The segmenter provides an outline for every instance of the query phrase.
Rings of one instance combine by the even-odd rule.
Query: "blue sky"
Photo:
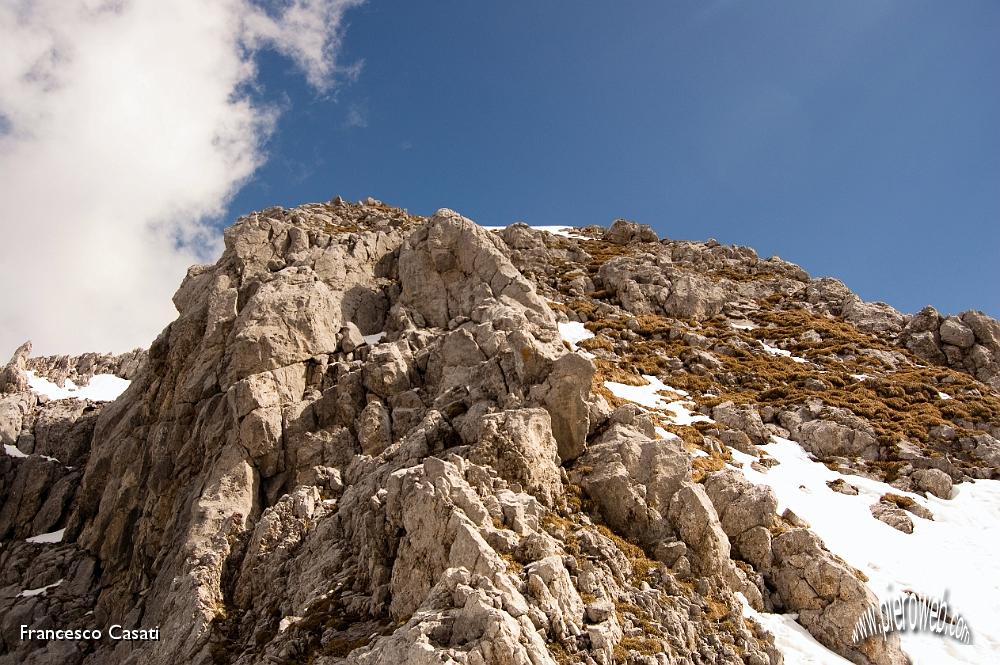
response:
[[[261,94],[286,108],[268,148],[269,161],[231,202],[228,218],[270,205],[369,195],[423,214],[448,206],[484,224],[607,224],[619,215],[650,224],[663,236],[751,245],[764,256],[775,254],[800,264],[815,276],[836,275],[867,299],[886,301],[908,312],[930,302],[949,313],[975,307],[1000,316],[1000,38],[1000,2],[891,2],[876,0],[825,2],[413,2],[374,0],[348,14],[341,61],[364,60],[360,77],[326,98],[316,95],[282,57],[267,53],[261,60]]]
[[[884,300],[907,312],[931,303],[948,313],[976,307],[1000,318],[1000,3],[996,0],[784,0],[509,1],[297,0],[132,0],[95,11],[86,3],[49,0],[0,5],[0,37],[6,59],[0,70],[0,260],[9,282],[0,294],[0,361],[28,338],[38,354],[120,351],[147,345],[177,315],[170,299],[191,264],[213,262],[221,250],[221,228],[241,214],[273,205],[372,196],[426,215],[446,205],[484,224],[607,224],[622,216],[650,224],[667,237],[741,243],[800,264],[812,274],[838,276],[868,300]]]

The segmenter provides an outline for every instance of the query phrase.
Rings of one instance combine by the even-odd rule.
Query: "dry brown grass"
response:
[[[703,482],[708,474],[721,470],[725,467],[725,462],[721,457],[714,455],[696,457],[692,462],[692,480],[699,483]]]
[[[916,503],[912,498],[892,493],[885,493],[880,499],[881,502],[887,504],[896,506],[905,510],[908,510],[914,507]]]
[[[655,656],[663,651],[663,644],[661,640],[644,637],[624,637],[614,650],[615,663],[624,663],[628,662],[628,654],[631,650],[637,652],[643,656]]]
[[[550,656],[560,665],[572,665],[577,662],[561,643],[557,642],[549,642],[545,644]]]
[[[506,562],[508,571],[516,576],[520,576],[523,570],[524,566],[509,553],[500,553],[500,557]]]

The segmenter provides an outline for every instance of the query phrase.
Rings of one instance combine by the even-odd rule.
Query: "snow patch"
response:
[[[30,387],[36,393],[52,400],[58,400],[72,398],[83,400],[87,399],[95,401],[113,401],[127,389],[131,382],[111,374],[99,374],[92,377],[87,385],[79,388],[72,380],[67,379],[62,388],[45,377],[37,376],[34,371],[29,370],[26,373]]]
[[[680,437],[673,433],[666,430],[660,426],[656,426],[655,431],[656,435],[661,439],[668,440],[680,440]]]
[[[16,597],[34,597],[46,593],[49,589],[57,587],[65,580],[59,579],[58,581],[52,584],[34,589],[22,590]]]
[[[279,623],[278,632],[282,633],[286,630],[292,625],[300,621],[302,617],[296,616],[287,616],[283,617]]]
[[[577,322],[569,322],[565,323],[558,323],[558,328],[561,338],[568,343],[574,352],[586,358],[591,359],[597,357],[592,353],[578,348],[577,345],[580,341],[594,337],[594,334],[585,328],[583,323]]]
[[[3,447],[6,454],[11,457],[21,458],[25,458],[33,456],[23,452],[14,445],[4,444]],[[46,455],[37,455],[47,461],[58,463],[60,462],[57,458]]]
[[[39,544],[45,544],[58,543],[63,540],[65,529],[61,529],[56,531],[38,535],[27,538],[25,542]]]
[[[11,457],[22,458],[30,457],[29,455],[21,451],[15,446],[8,444],[4,444],[3,447],[6,454]]]
[[[747,320],[734,320],[730,322],[730,326],[735,329],[740,330],[752,330],[757,328],[758,326],[751,321]]]
[[[769,345],[761,340],[760,343],[766,352],[772,355],[787,357],[798,363],[807,363],[808,361],[803,358],[792,355],[792,352]]]
[[[376,333],[369,335],[363,335],[363,339],[364,339],[367,345],[372,346],[379,344],[382,338],[386,335],[386,331]]]
[[[938,391],[938,395],[939,399],[945,400],[949,400],[953,398],[952,397],[946,393]]]
[[[565,237],[586,240],[590,238],[570,232],[574,227],[563,225],[532,225],[528,227],[534,230],[543,231]],[[483,228],[489,231],[501,231],[508,227],[502,226],[484,226]]]
[[[576,345],[583,340],[595,337],[594,333],[588,330],[583,323],[579,322],[558,323],[558,328],[561,338],[568,342],[575,351]]]
[[[870,577],[869,588],[882,600],[899,596],[906,588],[929,597],[942,597],[947,590],[951,608],[968,622],[973,633],[973,645],[964,645],[937,635],[901,633],[902,646],[918,665],[995,663],[1000,649],[1000,627],[994,619],[1000,615],[1000,559],[995,554],[996,543],[1000,541],[1000,481],[986,480],[957,484],[952,498],[925,497],[902,491],[876,480],[835,472],[811,458],[797,443],[774,436],[763,449],[780,463],[763,473],[749,466],[755,459],[732,449],[732,456],[750,482],[771,486],[779,502],[778,513],[788,507],[808,522],[830,550]],[[934,521],[913,516],[914,533],[906,535],[873,518],[868,508],[887,492],[903,495],[932,510]],[[840,478],[859,488],[857,497],[834,492],[825,483]]]
[[[682,390],[672,388],[664,384],[656,376],[642,375],[648,384],[644,386],[635,386],[609,381],[603,383],[615,396],[638,404],[647,408],[670,412],[672,423],[679,425],[689,425],[695,422],[711,422],[711,419],[704,415],[692,412],[684,400],[666,401],[660,393],[664,391],[672,392],[682,397],[687,397],[688,393]]]

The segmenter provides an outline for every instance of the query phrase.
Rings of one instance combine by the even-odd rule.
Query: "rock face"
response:
[[[1000,322],[978,311],[966,311],[957,316],[942,317],[933,307],[927,307],[908,319],[900,337],[900,342],[912,352],[933,363],[947,366],[968,373],[996,390],[1000,390]]]
[[[649,227],[622,220],[563,238],[519,224],[491,233],[449,209],[425,219],[371,200],[357,204],[336,201],[253,213],[225,231],[226,251],[215,265],[192,267],[173,298],[179,315],[146,350],[118,356],[32,358],[27,344],[0,373],[0,579],[0,662],[80,664],[425,663],[508,664],[782,663],[772,637],[744,613],[741,595],[757,611],[793,612],[822,645],[861,665],[905,663],[897,639],[850,642],[855,622],[874,600],[864,581],[766,489],[751,483],[732,464],[737,451],[767,469],[766,445],[775,435],[790,438],[828,464],[948,498],[955,482],[993,476],[1000,464],[1000,423],[994,421],[996,333],[983,317],[906,317],[882,304],[864,303],[836,280],[811,280],[799,267],[746,248],[659,239]],[[28,370],[58,382],[110,372],[133,382],[115,402],[50,401],[29,390]],[[159,629],[159,641],[24,641],[18,627],[71,629],[113,625]],[[646,391],[653,377],[686,392],[637,398],[638,406],[608,391],[608,380]],[[902,523],[895,504],[882,503],[877,518]],[[587,333],[563,340],[568,325]]]

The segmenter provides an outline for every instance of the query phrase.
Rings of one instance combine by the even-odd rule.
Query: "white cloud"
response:
[[[347,115],[344,122],[344,127],[349,129],[352,128],[366,128],[368,125],[367,112],[365,106],[354,103],[349,107]]]
[[[256,81],[255,52],[270,47],[291,58],[318,92],[328,92],[339,77],[356,75],[357,68],[341,68],[337,60],[344,11],[363,0],[292,0],[268,11],[248,0],[39,0],[0,3],[0,40],[4,45],[0,70],[0,355],[6,356],[24,339],[33,338],[37,354],[128,349],[147,345],[175,315],[170,298],[190,264],[214,260],[220,248],[220,236],[206,223],[223,212],[226,202],[264,160],[263,144],[274,124],[278,109],[254,103],[244,91]]]

